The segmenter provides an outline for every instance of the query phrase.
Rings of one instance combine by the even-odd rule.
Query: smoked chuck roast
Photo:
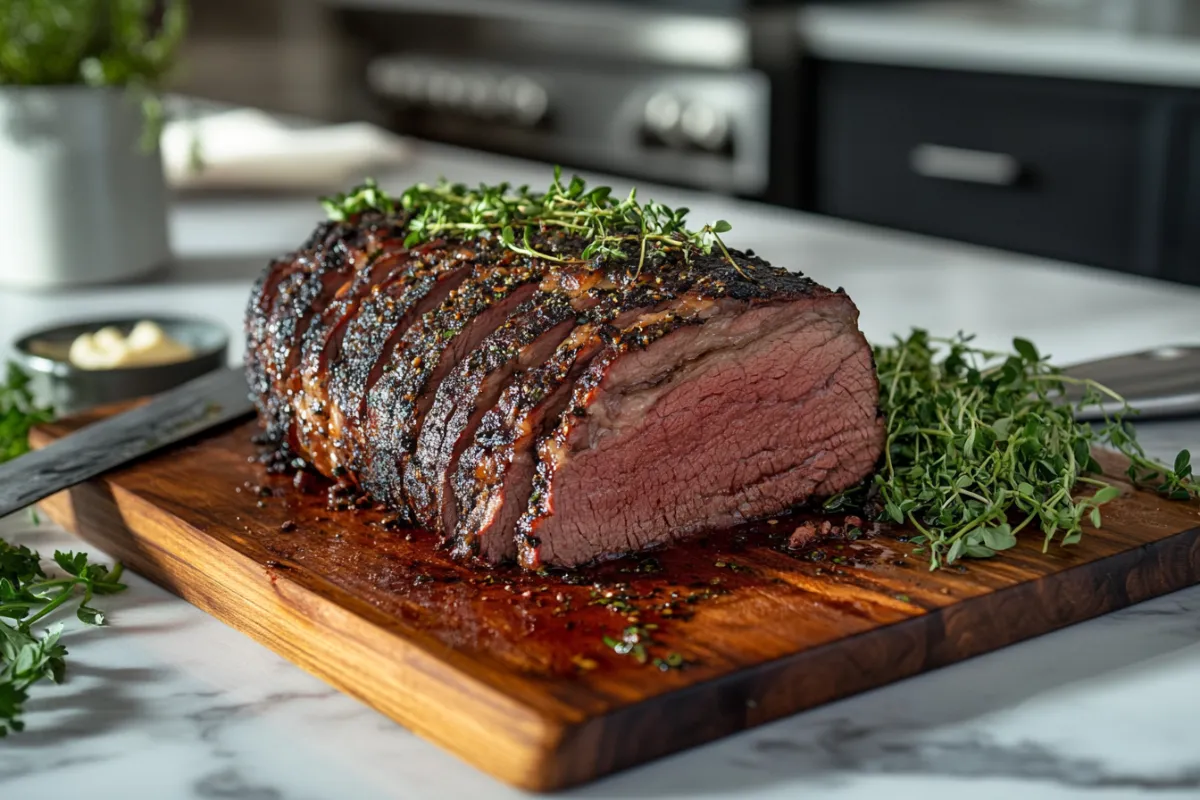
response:
[[[589,242],[569,231],[543,226],[522,254],[497,235],[411,243],[408,214],[368,211],[322,225],[298,251],[272,262],[253,290],[246,313],[247,373],[267,440],[282,463],[305,463],[349,489],[395,509],[411,524],[435,532],[455,555],[493,564],[516,559],[527,568],[570,567],[638,551],[702,532],[774,515],[851,487],[870,475],[881,456],[885,431],[871,349],[857,326],[858,311],[849,297],[748,254],[684,245],[641,259],[635,245],[622,257],[577,258]]]

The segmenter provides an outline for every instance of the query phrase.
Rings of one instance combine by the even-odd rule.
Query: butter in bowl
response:
[[[78,412],[95,406],[113,404],[159,393],[225,366],[228,353],[228,333],[221,324],[193,318],[144,316],[133,318],[74,322],[27,333],[14,343],[16,360],[33,377],[35,393],[44,401],[51,403],[59,414]]]

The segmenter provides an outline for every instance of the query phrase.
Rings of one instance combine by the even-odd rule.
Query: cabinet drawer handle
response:
[[[975,150],[931,144],[919,144],[910,153],[910,167],[916,174],[927,178],[958,181],[997,186],[1011,186],[1016,183],[1021,171],[1021,166],[1015,157],[1008,154]]]

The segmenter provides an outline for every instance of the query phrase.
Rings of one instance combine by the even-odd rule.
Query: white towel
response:
[[[173,120],[164,127],[161,144],[165,174],[170,187],[180,189],[237,189],[323,191],[339,190],[362,180],[370,172],[406,161],[410,146],[400,137],[367,123],[350,123],[318,127],[292,128],[267,113],[251,109],[237,109],[190,120]],[[199,156],[200,166],[197,170],[195,154]]]

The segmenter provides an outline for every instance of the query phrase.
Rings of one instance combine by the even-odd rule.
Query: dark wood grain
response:
[[[1040,543],[1029,539],[999,558],[933,573],[900,537],[837,541],[796,553],[785,546],[796,520],[759,523],[641,558],[615,562],[571,577],[478,571],[450,562],[424,533],[389,529],[381,512],[328,512],[323,494],[301,492],[284,476],[269,477],[255,461],[249,421],[110,474],[45,502],[48,515],[151,579],[490,774],[527,789],[548,790],[569,786],[839,698],[982,653],[1195,583],[1200,575],[1200,507],[1130,491],[1105,508],[1105,529],[1086,533],[1083,544],[1042,554]],[[655,625],[646,665],[605,645],[631,623]],[[87,420],[78,418],[37,430],[33,442],[41,447]],[[661,671],[649,661],[675,652],[687,659],[686,669]]]

